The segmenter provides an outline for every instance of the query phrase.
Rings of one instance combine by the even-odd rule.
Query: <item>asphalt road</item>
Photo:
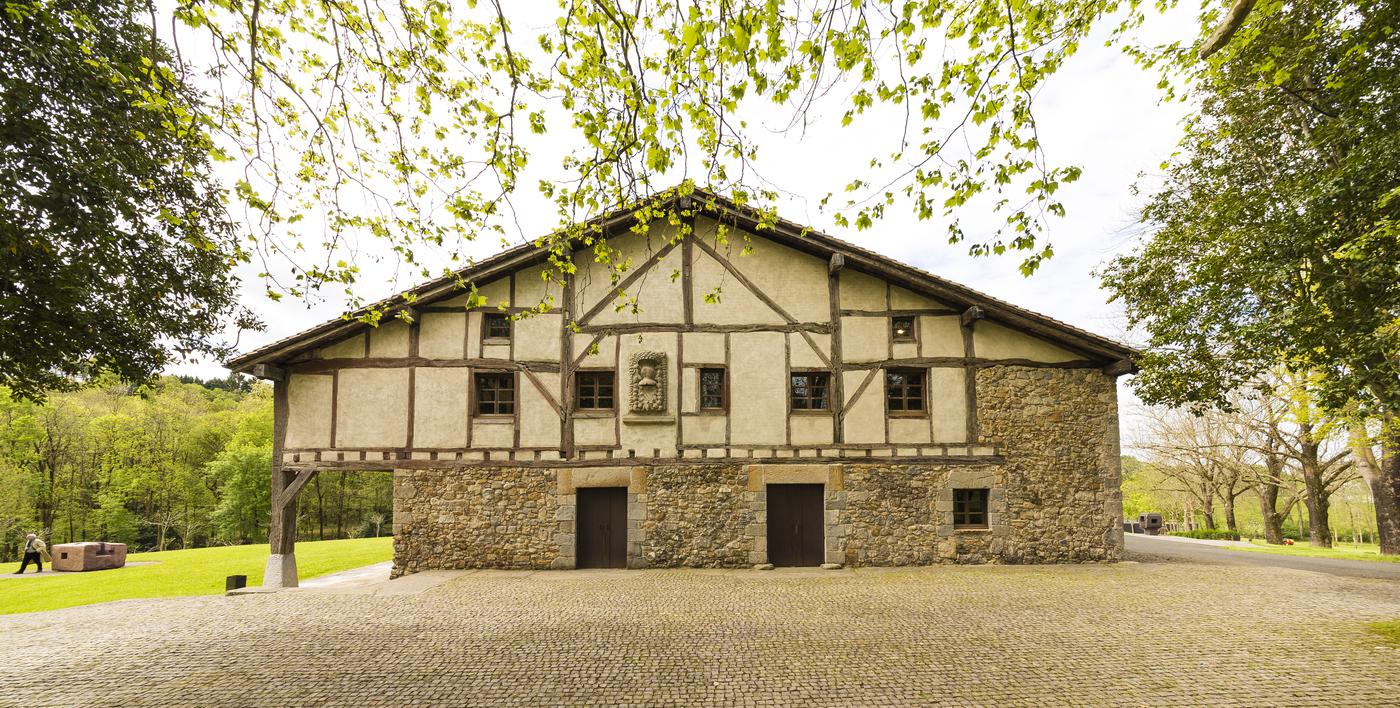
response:
[[[1295,556],[1233,550],[1217,546],[1159,539],[1139,534],[1125,534],[1125,548],[1129,554],[1143,554],[1177,560],[1219,564],[1285,568],[1323,573],[1340,576],[1400,580],[1400,563],[1377,562]]]

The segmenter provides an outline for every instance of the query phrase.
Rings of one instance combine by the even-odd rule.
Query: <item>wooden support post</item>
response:
[[[846,402],[844,398],[844,365],[842,347],[840,304],[840,273],[845,263],[844,254],[836,253],[831,256],[829,264],[829,306],[831,330],[829,363],[832,377],[830,391],[833,414],[833,441],[838,444],[844,443],[844,412]]]
[[[572,314],[575,310],[574,273],[563,273],[564,281],[562,292],[560,379],[560,438],[561,456],[565,459],[572,459],[576,453],[573,411],[574,371],[578,364],[575,360],[573,351],[574,335],[572,328]]]

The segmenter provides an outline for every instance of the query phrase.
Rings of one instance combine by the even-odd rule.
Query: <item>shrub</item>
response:
[[[1240,540],[1239,534],[1225,529],[1198,529],[1189,531],[1174,531],[1169,535],[1199,539],[1214,540],[1231,540],[1236,541]]]

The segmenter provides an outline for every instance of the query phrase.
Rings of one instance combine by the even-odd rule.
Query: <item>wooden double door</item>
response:
[[[601,488],[577,488],[576,493],[576,568],[627,568],[626,548],[627,544],[627,489],[623,487],[605,487]]]
[[[767,544],[769,561],[775,566],[818,566],[824,562],[823,484],[772,484],[767,486]]]

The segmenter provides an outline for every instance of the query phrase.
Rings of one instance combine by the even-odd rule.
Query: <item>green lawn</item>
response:
[[[1388,643],[1400,648],[1400,620],[1385,622],[1376,622],[1369,625],[1369,630],[1383,639]]]
[[[1251,539],[1252,546],[1227,546],[1230,550],[1300,556],[1400,563],[1400,556],[1379,554],[1379,547],[1375,544],[1360,544],[1340,543],[1332,548],[1314,547],[1306,541],[1300,542],[1292,546],[1269,545],[1258,539]]]
[[[224,591],[226,575],[247,574],[249,587],[261,584],[269,548],[266,544],[129,554],[127,562],[157,561],[154,565],[130,566],[113,570],[63,574],[25,579],[12,575],[0,575],[0,614],[41,611],[121,599],[219,594]],[[298,576],[303,579],[389,560],[392,556],[392,537],[297,543]],[[15,568],[5,568],[5,573],[14,573]]]

